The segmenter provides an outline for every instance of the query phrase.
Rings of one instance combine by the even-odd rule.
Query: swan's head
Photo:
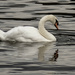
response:
[[[58,30],[58,23],[59,25],[58,20],[54,15],[47,15],[42,18],[41,19],[39,23],[39,28],[40,26],[41,28],[40,24],[41,26],[43,23],[43,26],[45,22],[48,21],[50,21],[53,25],[54,23],[54,25]]]
[[[54,26],[58,29],[59,22],[58,22],[57,18],[53,15],[49,15],[49,18],[52,24],[54,24]]]

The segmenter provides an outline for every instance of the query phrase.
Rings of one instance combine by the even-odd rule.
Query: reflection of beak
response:
[[[59,29],[57,23],[57,22],[54,24],[57,29],[58,31]]]

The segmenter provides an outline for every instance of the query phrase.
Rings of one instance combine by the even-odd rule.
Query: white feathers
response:
[[[48,21],[51,20],[52,24],[56,18],[57,17],[55,17],[51,15],[52,16],[48,15],[44,17],[40,20],[39,25],[39,29],[35,28],[36,27],[26,26],[22,26],[16,27],[6,32],[4,32],[0,30],[0,40],[3,41],[12,41],[25,42],[49,42],[56,41],[56,38],[44,28],[44,24],[48,19]]]

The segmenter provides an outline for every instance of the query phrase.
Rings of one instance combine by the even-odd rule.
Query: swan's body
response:
[[[49,15],[45,16],[40,20],[38,29],[34,27],[28,26],[22,26],[16,27],[6,32],[4,32],[0,30],[0,40],[5,41],[13,41],[26,42],[49,42],[56,41],[56,38],[53,36],[55,35],[53,35],[47,31],[44,27],[44,23],[48,20],[50,20],[54,25],[56,22],[56,17],[52,15]],[[58,28],[58,27],[57,26],[57,28]]]

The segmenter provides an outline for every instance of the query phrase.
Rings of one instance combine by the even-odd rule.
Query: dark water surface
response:
[[[0,42],[0,75],[75,75],[75,1],[73,0],[0,0],[0,30],[6,31],[16,26],[26,26],[28,25],[38,27],[38,23],[41,17],[45,16],[43,15],[53,14],[58,18],[59,22],[59,29],[61,30],[57,31],[52,25],[50,27],[49,23],[46,23],[47,25],[46,29],[53,34],[54,34],[57,39],[57,41],[56,42],[48,43],[26,43],[4,42]],[[58,48],[59,52],[59,56],[57,60],[58,61],[50,61],[50,57],[51,59],[54,53]]]

